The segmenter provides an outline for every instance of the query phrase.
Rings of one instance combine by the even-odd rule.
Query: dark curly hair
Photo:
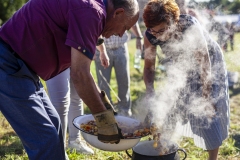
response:
[[[145,5],[144,10],[143,17],[145,25],[148,28],[152,28],[158,25],[163,22],[170,24],[173,22],[177,22],[179,19],[180,12],[177,3],[173,0],[151,0]]]

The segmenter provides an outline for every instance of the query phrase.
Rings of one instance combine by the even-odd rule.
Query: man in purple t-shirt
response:
[[[29,1],[8,20],[0,29],[0,110],[9,122],[20,138],[30,159],[55,159],[59,160],[66,159],[63,143],[61,125],[59,117],[42,86],[39,77],[45,80],[52,78],[71,66],[71,78],[79,95],[92,112],[98,126],[98,139],[103,142],[108,143],[119,143],[121,134],[117,125],[113,112],[106,96],[103,95],[95,83],[90,72],[90,65],[94,55],[98,37],[101,35],[107,38],[113,35],[121,36],[135,24],[139,15],[139,10],[137,0],[35,0]]]

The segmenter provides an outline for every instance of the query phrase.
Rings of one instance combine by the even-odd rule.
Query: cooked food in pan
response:
[[[133,138],[143,137],[149,135],[150,135],[150,129],[148,128],[143,127],[143,125],[133,126],[128,126],[124,124],[120,123],[118,123],[119,128],[121,128],[122,134],[124,138],[124,139]],[[97,135],[97,133],[98,129],[94,120],[92,120],[84,124],[82,124],[80,125],[80,129],[83,131],[93,135]]]

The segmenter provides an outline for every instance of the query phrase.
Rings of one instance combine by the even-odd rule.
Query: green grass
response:
[[[230,134],[229,138],[225,140],[220,148],[219,155],[219,160],[240,160],[240,100],[240,86],[236,85],[233,89],[230,90],[231,117]],[[0,160],[28,160],[27,156],[18,137],[12,129],[4,117],[0,113]],[[137,108],[136,101],[145,93],[145,88],[142,76],[142,70],[138,71],[134,69],[133,64],[133,58],[135,51],[135,41],[133,40],[128,43],[129,47],[130,60],[131,82],[131,98],[133,102],[133,112],[137,112]],[[87,155],[80,154],[67,150],[68,155],[71,160],[131,160],[124,151],[120,152],[108,152],[93,148],[95,154],[91,156]],[[184,148],[187,152],[188,156],[187,160],[207,160],[207,152],[195,146],[192,139],[187,138],[183,138],[179,145],[180,148]],[[240,32],[235,37],[235,47],[234,51],[230,51],[225,53],[225,57],[227,65],[228,71],[235,71],[240,72],[240,46],[238,45],[240,42]],[[113,71],[111,83],[110,84],[114,91],[117,93],[117,84],[116,84],[114,71]],[[91,68],[92,73],[96,81],[95,65],[93,61]],[[114,104],[117,102],[117,98],[111,93]],[[90,113],[87,107],[85,105],[85,113]],[[158,76],[161,76],[161,72],[159,72]],[[141,63],[143,69],[143,60]],[[157,81],[156,85],[159,85],[159,82]],[[131,149],[129,151],[131,154]]]

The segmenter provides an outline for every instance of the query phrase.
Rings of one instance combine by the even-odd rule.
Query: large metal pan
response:
[[[94,135],[88,133],[81,129],[80,126],[81,124],[85,124],[90,121],[95,119],[94,118],[91,114],[90,114],[86,114],[88,115],[83,115],[76,117],[73,121],[73,125],[82,132],[81,133],[81,134],[86,141],[87,142],[94,147],[105,151],[116,151],[114,152],[123,151],[131,148],[134,146],[140,141],[141,137],[131,138],[125,139],[121,139],[119,143],[117,144],[104,143],[98,140],[98,137]],[[119,115],[115,116],[117,122],[123,124],[126,126],[132,127],[137,126],[141,123],[137,120],[132,118],[121,116],[117,116]]]

